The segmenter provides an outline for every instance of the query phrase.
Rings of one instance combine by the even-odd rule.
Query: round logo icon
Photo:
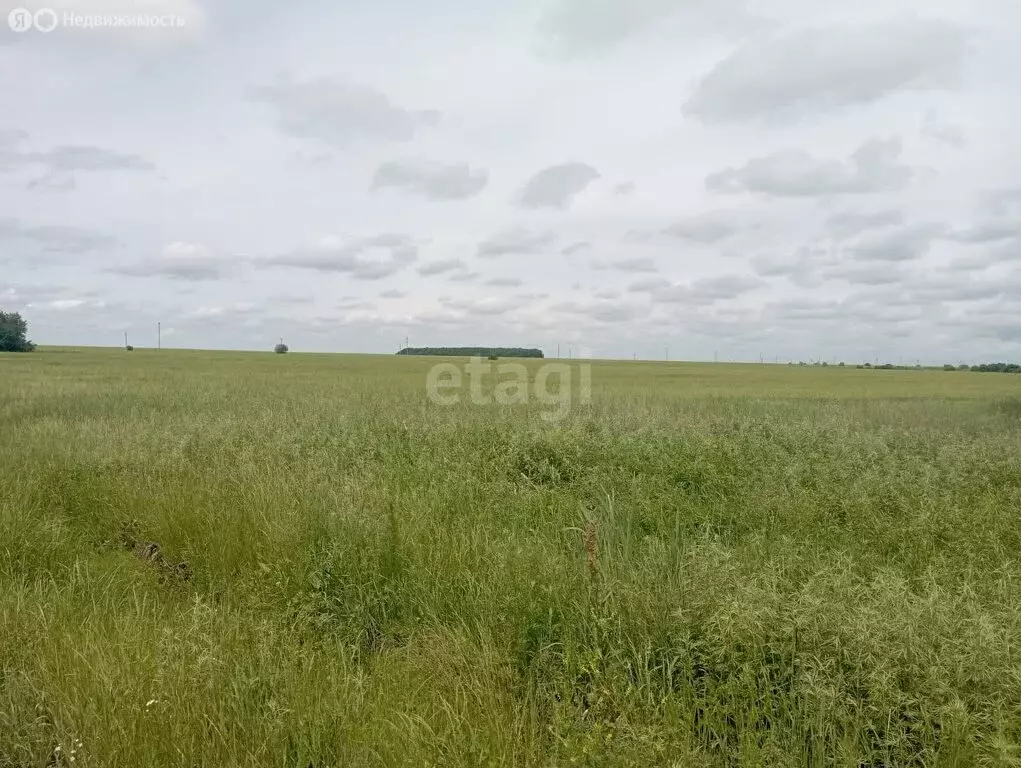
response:
[[[8,22],[11,29],[15,32],[26,32],[34,26],[33,15],[29,10],[22,8],[16,8],[8,14]]]
[[[40,32],[47,33],[51,32],[58,26],[58,18],[56,12],[51,9],[45,8],[36,12],[33,17],[34,25]]]

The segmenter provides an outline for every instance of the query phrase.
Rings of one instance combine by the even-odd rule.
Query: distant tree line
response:
[[[399,350],[398,355],[424,356],[479,357],[496,358],[500,357],[519,358],[545,358],[541,349],[514,348],[460,347],[436,347],[414,348],[409,347]]]
[[[999,362],[997,363],[990,363],[970,366],[966,365],[955,366],[951,365],[944,366],[944,370],[956,370],[982,372],[1015,373],[1021,373],[1021,365],[1013,363],[1005,363]]]

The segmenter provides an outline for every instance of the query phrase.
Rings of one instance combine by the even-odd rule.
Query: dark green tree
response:
[[[27,323],[19,313],[7,313],[0,310],[0,352],[29,352],[35,350],[35,345],[27,339]]]

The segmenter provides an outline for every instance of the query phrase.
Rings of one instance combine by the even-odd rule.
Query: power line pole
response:
[[[161,348],[161,322],[157,322],[158,334],[158,342],[157,349],[160,350]]]

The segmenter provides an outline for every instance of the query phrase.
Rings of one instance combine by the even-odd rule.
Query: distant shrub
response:
[[[966,364],[961,364],[958,368],[959,371],[970,371],[970,366]]]
[[[864,366],[864,368],[868,369],[872,368],[872,367],[871,363],[865,363]]]
[[[956,371],[958,370],[956,366],[951,364],[946,364],[942,367],[944,371]]]
[[[842,367],[840,368],[846,367],[844,362],[840,362],[838,365],[838,367]]]
[[[281,342],[274,347],[274,352],[278,354],[284,354],[290,351],[287,345]]]
[[[489,361],[496,361],[499,359],[497,355],[491,355],[487,357]]]
[[[864,369],[865,367],[865,366],[861,364],[857,364],[856,367],[856,369]]]
[[[134,351],[134,347],[131,345],[127,345],[125,348],[126,351],[130,352]]]
[[[822,362],[822,366],[824,367],[828,367],[829,366],[828,362],[824,362],[826,361]]]

